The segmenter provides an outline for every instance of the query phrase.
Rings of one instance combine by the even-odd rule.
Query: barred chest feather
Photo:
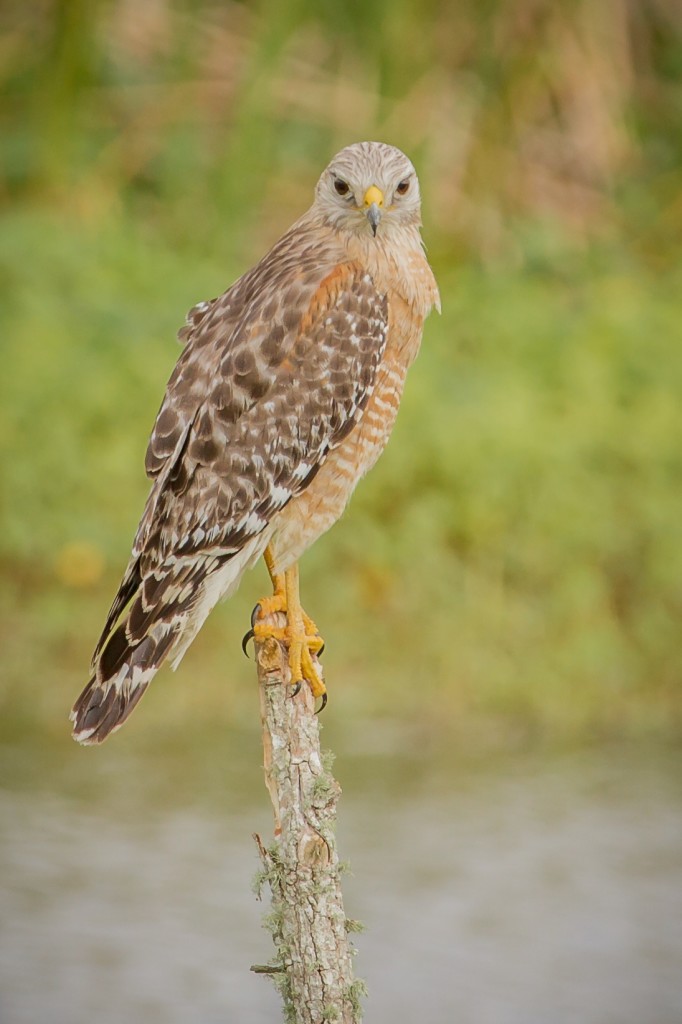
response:
[[[308,488],[288,504],[274,519],[270,543],[277,572],[283,572],[297,561],[310,546],[340,518],[358,482],[373,467],[386,445],[395,422],[401,400],[407,371],[419,352],[424,320],[433,305],[439,306],[438,290],[428,263],[420,249],[410,254],[409,263],[401,268],[404,272],[397,275],[395,265],[374,266],[373,278],[380,287],[385,282],[388,299],[389,321],[387,343],[371,397],[357,426],[341,444],[331,452]],[[399,287],[405,276],[409,282],[409,289]]]

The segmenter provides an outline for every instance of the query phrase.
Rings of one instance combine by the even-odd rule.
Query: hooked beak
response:
[[[377,228],[381,219],[382,214],[381,209],[384,204],[384,196],[382,191],[377,186],[373,185],[366,191],[363,202],[363,204],[374,236],[376,236]]]

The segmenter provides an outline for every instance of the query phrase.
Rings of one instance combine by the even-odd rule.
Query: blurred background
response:
[[[86,680],[90,655],[124,567],[147,490],[143,461],[147,438],[179,349],[174,338],[190,305],[223,292],[309,204],[317,176],[336,150],[355,140],[377,138],[404,148],[418,168],[424,200],[424,235],[441,290],[443,315],[430,318],[391,443],[342,520],[302,561],[304,603],[325,635],[330,705],[323,722],[346,795],[341,807],[340,846],[353,862],[349,913],[366,920],[357,971],[369,981],[368,1020],[500,1022],[671,1022],[682,1017],[680,982],[682,862],[679,806],[682,637],[682,9],[676,0],[468,0],[203,2],[199,0],[5,0],[0,12],[0,762],[3,782],[3,904],[10,922],[0,954],[2,1021],[117,1020],[277,1020],[277,999],[247,968],[270,954],[249,889],[250,831],[271,829],[261,775],[255,673],[238,648],[252,605],[267,586],[264,568],[248,577],[237,597],[215,611],[175,675],[164,670],[123,732],[100,750],[80,750],[68,739],[67,711]]]

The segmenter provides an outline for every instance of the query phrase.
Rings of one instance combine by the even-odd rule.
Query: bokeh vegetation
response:
[[[85,680],[90,653],[122,570],[146,492],[142,463],[146,439],[178,349],[172,338],[192,303],[222,292],[308,204],[318,172],[336,148],[362,138],[381,138],[403,147],[418,165],[425,199],[425,236],[442,291],[443,316],[430,320],[391,445],[342,521],[304,560],[305,602],[326,635],[332,714],[372,742],[361,721],[411,722],[421,743],[434,736],[474,747],[629,736],[674,737],[679,727],[682,653],[682,269],[682,12],[675,0],[543,0],[316,2],[211,3],[164,0],[31,0],[6,4],[0,17],[2,182],[0,186],[1,736],[64,740],[66,710]],[[238,652],[250,608],[266,584],[265,572],[253,575],[228,607],[215,612],[176,676],[163,672],[128,727],[134,740],[256,719],[253,671]]]

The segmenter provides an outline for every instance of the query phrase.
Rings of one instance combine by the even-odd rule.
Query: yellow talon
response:
[[[253,624],[253,635],[255,639],[261,641],[269,637],[276,639],[287,647],[292,686],[298,687],[303,680],[307,682],[315,698],[326,696],[326,688],[313,657],[325,646],[313,620],[305,613],[300,603],[298,566],[294,565],[283,574],[276,574],[273,570],[274,563],[269,548],[265,551],[265,559],[273,584],[274,591],[272,596],[263,599],[257,604],[256,619]],[[287,617],[286,627],[278,627],[259,621],[276,612],[284,612]]]

